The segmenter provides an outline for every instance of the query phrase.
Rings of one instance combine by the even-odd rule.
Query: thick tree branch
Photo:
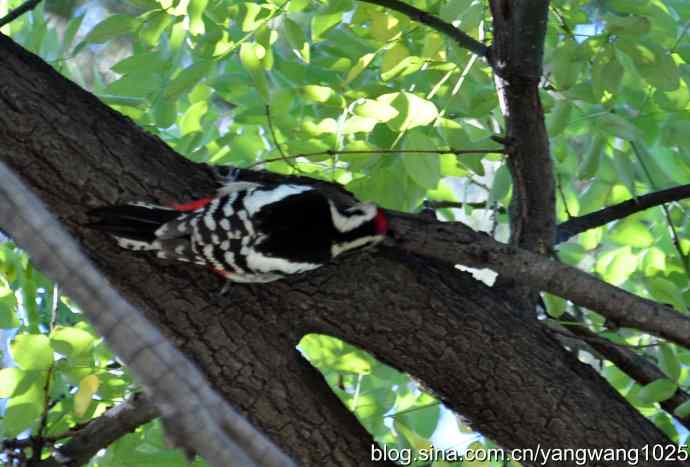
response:
[[[29,11],[35,8],[42,0],[28,0],[22,4],[18,7],[14,9],[7,13],[4,17],[0,18],[0,28],[11,22],[20,16]]]
[[[625,373],[641,385],[646,385],[658,379],[669,377],[647,359],[639,355],[632,350],[616,344],[598,335],[579,323],[576,317],[568,312],[561,318],[567,322],[562,325],[575,335],[581,338],[603,358],[610,361]],[[669,414],[673,415],[676,408],[690,400],[690,395],[679,387],[672,397],[659,403]],[[690,416],[684,417],[674,417],[682,424],[690,430]]]
[[[190,453],[199,452],[212,466],[223,467],[229,465],[278,467],[294,465],[290,460],[230,407],[213,391],[203,374],[185,357],[140,313],[115,292],[79,249],[77,245],[40,202],[0,160],[0,222],[45,274],[62,285],[69,296],[77,302],[93,326],[145,387],[159,409],[168,428],[168,434],[176,444]]]
[[[361,0],[361,1],[385,7],[403,14],[413,20],[426,25],[437,31],[456,42],[457,45],[470,51],[485,59],[489,60],[489,47],[479,42],[451,24],[444,21],[437,17],[404,2],[397,0]]]
[[[121,437],[132,432],[138,427],[156,418],[159,414],[158,410],[152,402],[141,394],[136,394],[110,409],[100,416],[92,420],[83,428],[75,432],[67,442],[55,449],[52,457],[37,463],[35,467],[56,467],[65,466],[64,462],[69,459],[69,467],[76,467],[87,464],[92,457],[100,450],[105,448]]]
[[[632,447],[669,441],[592,370],[567,354],[538,321],[518,319],[515,304],[500,289],[487,287],[451,267],[459,255],[455,251],[441,261],[384,247],[376,256],[356,255],[314,273],[261,288],[235,284],[229,296],[216,297],[222,280],[203,269],[122,251],[106,236],[83,228],[89,208],[133,199],[166,202],[207,194],[215,188],[210,168],[187,161],[45,65],[43,62],[0,36],[0,144],[0,158],[18,171],[91,255],[117,288],[164,328],[178,346],[196,361],[218,390],[304,466],[380,466],[369,459],[371,439],[310,368],[296,364],[293,348],[306,333],[315,332],[337,336],[374,354],[378,359],[413,375],[453,409],[470,418],[476,428],[506,448],[532,446],[586,448]],[[465,240],[474,262],[484,261],[465,228],[396,214],[394,222],[414,251],[441,253],[451,251]],[[261,172],[248,172],[253,177],[282,177]],[[514,254],[488,251],[500,258]],[[535,255],[528,257],[538,263],[544,259]],[[651,461],[639,465],[662,465]]]
[[[683,199],[690,198],[690,184],[688,184],[654,192],[631,199],[626,201],[582,216],[574,217],[563,223],[558,226],[557,243],[564,242],[573,236],[583,232],[629,216],[638,212],[670,202],[678,201]]]
[[[402,247],[414,253],[441,260],[478,268],[489,268],[504,277],[538,290],[549,292],[600,313],[622,326],[635,328],[654,334],[690,348],[690,319],[670,307],[645,299],[603,282],[582,271],[526,250],[503,244],[460,223],[449,223],[430,226],[428,220],[421,220],[411,215],[399,214],[394,219],[393,226],[404,240]]]

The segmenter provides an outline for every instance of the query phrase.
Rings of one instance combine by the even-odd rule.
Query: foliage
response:
[[[236,2],[225,0],[131,0],[127,2],[88,2],[62,16],[43,5],[8,25],[4,31],[78,83],[192,160],[246,167],[267,159],[266,169],[338,181],[360,197],[394,209],[416,211],[424,200],[458,201],[463,208],[439,210],[440,218],[462,220],[505,239],[512,186],[502,155],[455,155],[444,150],[496,147],[489,137],[502,131],[502,120],[490,67],[439,34],[384,8],[351,0]],[[644,194],[690,181],[690,4],[683,0],[613,1],[553,0],[546,43],[543,99],[558,184],[558,220],[562,221]],[[66,298],[8,242],[0,249],[0,326],[11,340],[10,367],[0,371],[0,397],[7,398],[0,427],[5,437],[39,433],[47,386],[50,402],[44,435],[56,435],[97,415],[135,389],[132,381]],[[610,283],[685,311],[690,303],[690,221],[688,200],[645,211],[583,233],[558,247],[559,258]],[[325,336],[307,336],[300,348],[324,373],[336,393],[378,440],[401,448],[428,443],[440,421],[440,406],[410,379],[347,344]],[[658,405],[679,387],[690,387],[690,351],[632,330],[607,331],[602,317],[552,296],[544,296],[550,319],[558,319],[566,310],[576,313],[595,331],[657,363],[668,377],[642,387],[609,362],[595,362],[610,383],[676,441],[685,434]],[[491,22],[486,2],[475,0],[416,0],[411,3],[454,24],[475,38],[490,38]],[[140,455],[155,453],[160,465],[176,465],[161,448],[159,426],[151,424],[113,445],[94,465],[142,465]],[[440,154],[355,154],[351,150],[431,150]]]

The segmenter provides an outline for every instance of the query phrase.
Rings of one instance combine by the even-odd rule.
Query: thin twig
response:
[[[491,209],[487,202],[463,202],[449,201],[429,200],[424,201],[424,206],[430,209],[443,209],[447,208],[462,209],[467,206],[476,209]],[[502,214],[506,212],[506,209],[503,207],[498,207],[496,210],[497,212]]]
[[[681,32],[673,46],[671,48],[669,52],[669,53],[674,54],[678,46],[683,38],[687,33],[689,28],[690,28],[690,20],[685,23],[685,24]]]
[[[254,163],[245,169],[252,169],[262,164],[290,159],[296,159],[302,157],[306,158],[326,155],[330,156],[346,154],[349,155],[365,155],[386,154],[431,155],[450,154],[459,155],[482,154],[505,154],[504,150],[499,148],[493,149],[470,149],[469,150],[448,148],[446,149],[435,149],[421,150],[411,149],[407,150],[399,149],[354,150],[336,150],[332,149],[308,153],[303,153],[281,157],[265,159]]]
[[[455,41],[459,46],[468,50],[488,60],[489,58],[489,47],[476,40],[451,24],[446,22],[439,18],[415,7],[397,0],[361,0],[361,1],[385,7],[403,14],[413,20],[426,25]]]
[[[385,415],[383,418],[392,418],[403,415],[415,412],[429,408],[435,407],[441,405],[440,401],[436,401],[427,404],[403,410],[393,413]]]
[[[267,121],[270,134],[274,145],[278,150],[280,154],[280,160],[282,160],[293,169],[299,173],[303,173],[294,163],[294,161],[287,156],[283,150],[281,144],[278,142],[276,134],[274,130],[271,113],[270,106],[266,104],[265,108]]]
[[[615,344],[607,339],[601,339],[573,314],[567,312],[563,315],[568,321],[563,325],[574,334],[569,337],[582,339],[595,337],[589,343],[591,350],[600,354],[604,359],[608,360],[638,383],[644,385],[668,376],[645,357],[619,344]],[[672,397],[660,402],[661,407],[669,413],[674,415],[676,419],[687,428],[690,428],[690,417],[678,417],[674,413],[676,409],[690,400],[688,395],[683,389],[679,388]],[[576,307],[576,311],[581,308]]]
[[[7,15],[0,19],[0,28],[11,22],[20,16],[27,12],[32,10],[37,7],[41,0],[29,0],[14,9],[10,11]]]
[[[668,209],[665,203],[660,204],[664,212],[667,222],[672,232],[673,242],[680,260],[688,278],[690,278],[690,266],[688,262],[688,257],[683,253],[678,234],[674,224],[673,223]],[[656,190],[655,184],[647,167],[640,154],[635,142],[630,141],[631,148],[647,177],[652,188]]]
[[[53,287],[52,305],[51,310],[50,330],[52,331],[55,327],[57,323],[58,314],[59,300],[59,287],[56,282]]]
[[[564,17],[559,9],[551,3],[550,8],[558,20],[561,28],[571,39],[575,39],[575,35],[572,29],[567,23]]]
[[[638,212],[670,202],[679,201],[690,197],[690,184],[688,184],[646,194],[606,208],[581,216],[572,218],[558,226],[558,243],[568,240],[571,237],[583,232],[629,216]]]
[[[641,349],[653,347],[658,347],[665,342],[660,342],[648,344],[623,344],[614,342],[599,335],[594,335],[588,336],[580,335],[576,336],[571,333],[562,331],[557,329],[550,329],[550,332],[572,339],[579,339],[588,342],[600,343],[630,349]]]
[[[43,389],[44,393],[44,402],[42,414],[40,420],[36,437],[32,437],[32,447],[33,453],[32,458],[32,462],[36,462],[40,461],[45,441],[43,436],[47,426],[48,414],[50,407],[50,385],[54,368],[54,365],[51,364],[47,371],[46,381]]]

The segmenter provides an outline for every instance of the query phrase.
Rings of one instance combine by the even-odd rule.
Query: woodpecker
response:
[[[235,181],[227,184],[214,196],[168,207],[139,202],[96,209],[90,212],[100,219],[89,226],[110,233],[124,249],[155,252],[158,257],[204,265],[231,281],[246,283],[265,283],[318,268],[343,253],[374,245],[384,238],[388,230],[388,221],[382,210],[372,203],[361,203],[345,208],[338,205],[315,187],[293,184],[263,184]]]

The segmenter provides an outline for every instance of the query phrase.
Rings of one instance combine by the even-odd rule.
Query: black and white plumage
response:
[[[316,269],[342,253],[375,244],[383,239],[388,229],[388,222],[382,210],[370,203],[361,203],[348,208],[340,207],[318,190],[310,186],[289,184],[263,185],[247,182],[232,182],[223,187],[216,196],[170,207],[139,203],[100,208],[91,212],[100,219],[90,226],[108,232],[116,238],[120,246],[127,249],[154,251],[158,257],[205,265],[232,281],[252,283],[270,282],[286,276]]]

